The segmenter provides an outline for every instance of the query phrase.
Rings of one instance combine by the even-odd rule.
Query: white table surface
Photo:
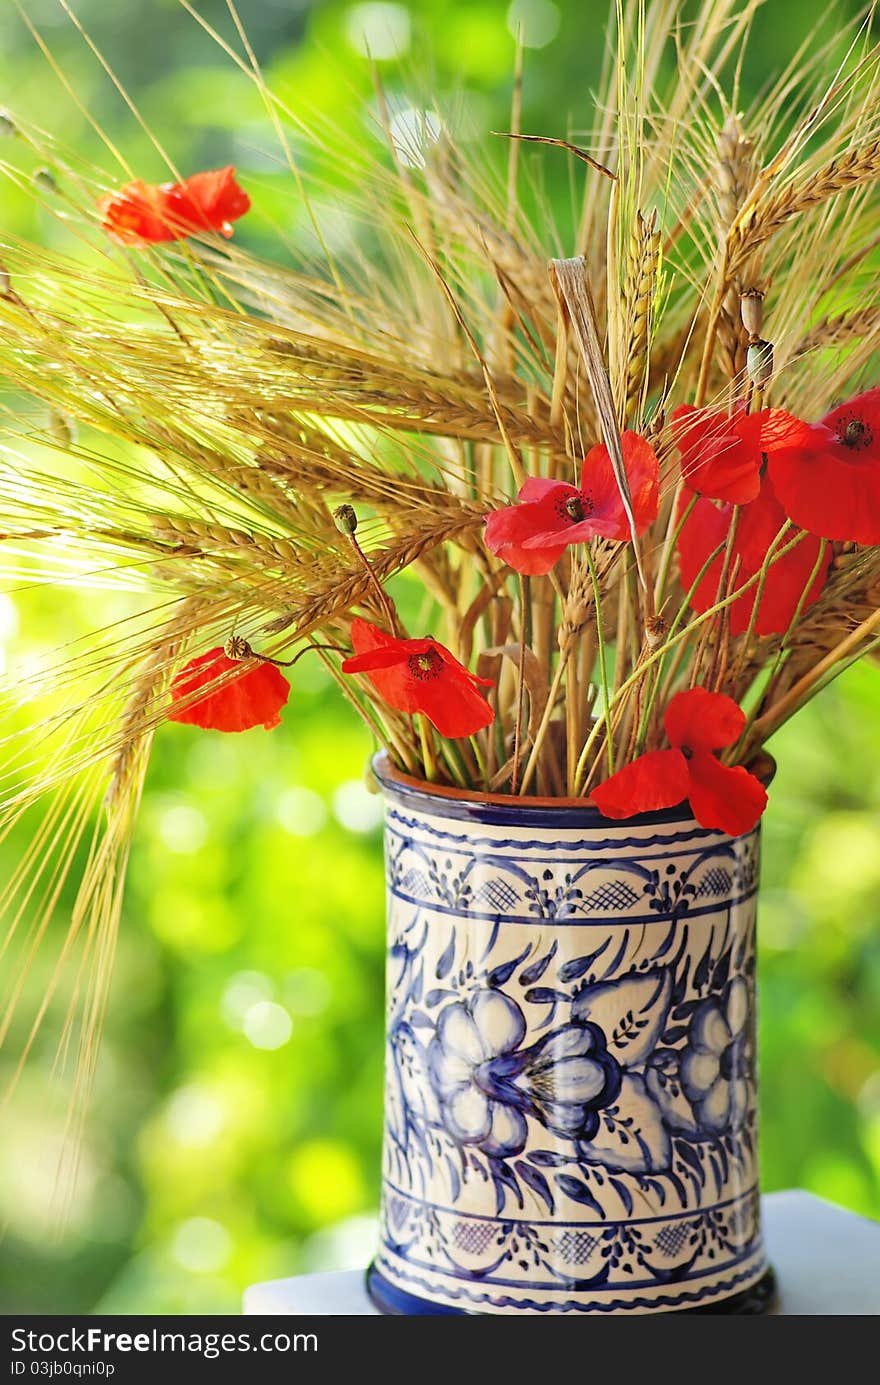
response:
[[[779,1291],[776,1312],[783,1315],[880,1315],[880,1225],[802,1191],[785,1191],[766,1195],[762,1200],[765,1239],[771,1263],[776,1271]],[[307,1315],[356,1316],[377,1314],[364,1288],[364,1271],[359,1269],[288,1278],[254,1285],[245,1291],[243,1309],[246,1315]]]

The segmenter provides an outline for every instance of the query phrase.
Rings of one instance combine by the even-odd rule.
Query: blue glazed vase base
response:
[[[460,802],[384,778],[388,901],[387,1035],[381,1248],[369,1277],[370,1295],[387,1314],[648,1314],[680,1311],[759,1312],[771,1296],[748,1287],[764,1275],[757,1159],[755,980],[755,910],[759,857],[758,831],[736,838],[703,828],[685,813],[654,816],[650,822],[607,822],[586,809]]]
[[[381,1314],[391,1316],[420,1316],[445,1315],[468,1316],[463,1310],[422,1298],[400,1289],[387,1280],[372,1263],[365,1274],[368,1297]],[[776,1277],[773,1268],[769,1266],[762,1278],[749,1287],[714,1303],[664,1311],[653,1316],[677,1316],[683,1313],[730,1316],[755,1316],[767,1314],[773,1310],[777,1293]]]

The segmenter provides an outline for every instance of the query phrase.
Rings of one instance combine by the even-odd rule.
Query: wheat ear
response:
[[[649,359],[653,307],[660,261],[660,233],[658,229],[656,212],[646,219],[639,211],[631,237],[626,277],[623,290],[625,335],[625,379],[623,424],[637,418]]]

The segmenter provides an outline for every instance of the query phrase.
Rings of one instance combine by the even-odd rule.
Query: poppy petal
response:
[[[388,647],[395,648],[402,643],[393,636],[379,627],[361,617],[356,617],[351,621],[350,634],[354,650],[358,654],[381,647]]]
[[[222,648],[217,647],[190,661],[173,680],[171,687],[172,706],[167,715],[167,720],[227,732],[242,732],[258,725],[270,730],[280,723],[280,713],[289,698],[290,685],[274,665],[262,662],[251,666],[228,659]],[[189,700],[195,692],[234,670],[237,675],[195,701]]]
[[[816,569],[822,542],[810,534],[783,556],[776,556],[766,571],[761,592],[757,582],[727,607],[730,633],[735,636],[748,630],[756,600],[760,602],[754,628],[759,636],[786,632],[801,600],[803,610],[820,596],[832,556],[829,548]],[[776,546],[777,555],[796,534],[776,496],[771,481],[766,476],[757,499],[741,508],[732,550],[733,561],[737,562],[737,583],[739,587],[760,572],[769,549],[783,529],[786,533]],[[699,498],[681,529],[677,544],[681,582],[686,593],[691,590],[710,555],[725,542],[733,513],[732,507]],[[691,606],[698,612],[705,612],[719,600],[719,584],[723,568],[723,555],[718,553],[691,595]],[[803,595],[815,567],[816,572],[808,591]],[[684,496],[682,504],[686,505],[691,496]]]
[[[523,503],[529,503],[543,500],[548,494],[564,484],[557,480],[541,477],[528,477],[518,492],[518,502]],[[574,487],[569,488],[574,492]]]
[[[464,671],[469,681],[475,687],[493,687],[497,684],[495,679],[481,677],[465,669]]]
[[[689,780],[687,761],[678,749],[647,752],[611,776],[593,790],[590,799],[604,816],[614,819],[624,819],[638,814],[675,806],[687,797]]]
[[[873,388],[836,407],[822,418],[821,424],[828,428],[840,438],[844,437],[847,426],[854,421],[859,422],[871,435],[870,439],[866,439],[863,431],[860,441],[865,448],[880,449],[880,388]]]
[[[192,176],[181,183],[147,184],[140,180],[134,180],[99,203],[103,230],[124,244],[144,244],[177,241],[197,232],[215,231],[227,237],[232,234],[231,222],[246,213],[250,207],[249,195],[237,184],[234,167],[228,166],[222,169],[203,171]]]
[[[355,653],[344,661],[342,667],[344,673],[364,672],[375,689],[387,704],[397,710],[410,714],[419,710],[416,682],[409,674],[407,663],[411,650],[405,646],[416,643],[397,639],[359,616],[352,621],[350,633]],[[381,662],[370,663],[368,667],[363,667],[374,653],[381,656]]]
[[[526,575],[542,575],[549,572],[565,551],[568,544],[567,530],[571,528],[571,522],[564,513],[564,502],[578,494],[575,488],[566,484],[554,483],[550,486],[540,485],[543,495],[534,501],[502,507],[487,516],[485,535],[486,546],[513,569]],[[542,534],[542,543],[537,547],[525,545],[536,534]]]
[[[491,550],[513,570],[525,576],[541,576],[549,573],[566,552],[567,544],[529,548],[522,545],[510,545]]]
[[[776,545],[773,559],[767,568],[762,590],[758,592],[758,582],[731,606],[730,629],[732,635],[746,632],[756,600],[760,602],[754,628],[756,633],[761,636],[786,632],[799,606],[803,611],[818,599],[823,589],[832,557],[831,547],[812,534],[804,534],[799,543],[781,557],[777,555],[797,536],[798,530],[793,524],[786,527],[786,516],[768,475],[763,481],[759,498],[741,510],[733,554],[741,560],[737,580],[739,585],[761,571],[769,549],[784,529],[783,537]]]
[[[493,721],[495,712],[478,688],[493,686],[493,681],[473,674],[447,649],[432,638],[404,639],[391,635],[359,617],[352,621],[351,637],[356,652],[342,663],[343,673],[364,673],[387,705],[408,714],[424,713],[443,736],[450,738],[469,736]]]
[[[456,739],[469,736],[493,722],[495,714],[494,710],[483,695],[479,693],[468,678],[441,676],[420,684],[418,710],[425,714],[443,738]]]
[[[566,532],[567,544],[587,542],[598,536],[621,542],[621,524],[618,518],[613,516],[599,517],[591,514],[589,518],[569,526]],[[558,534],[555,530],[534,534],[523,542],[523,549],[528,552],[548,547],[558,539]]]
[[[584,522],[591,525],[592,533],[625,542],[631,538],[631,529],[609,453],[603,443],[592,448],[585,457],[581,475],[581,493],[592,503]],[[621,446],[637,534],[642,535],[657,517],[659,502],[659,465],[657,457],[647,440],[632,431],[625,431],[621,436]]]
[[[380,646],[348,657],[342,663],[341,667],[343,672],[348,674],[372,671],[382,669],[387,669],[406,662],[408,654],[393,647]]]
[[[251,207],[249,196],[236,181],[235,169],[232,165],[221,169],[204,171],[193,175],[171,190],[170,196],[179,202],[180,210],[193,229],[216,230],[228,238],[232,233],[231,222],[245,214]]]
[[[768,409],[756,416],[760,421],[760,441],[761,451],[769,456],[776,451],[801,448],[809,445],[811,426],[783,409]]]
[[[98,209],[102,219],[102,229],[122,244],[158,243],[174,239],[167,217],[163,215],[163,200],[160,188],[146,184],[141,180],[133,180],[118,191],[102,199],[99,203]]]
[[[710,691],[700,686],[677,694],[669,702],[664,715],[664,724],[670,744],[676,747],[686,747],[692,751],[709,751],[729,746],[739,737],[746,724],[746,718],[738,704],[725,694]]]
[[[397,660],[393,666],[366,670],[365,675],[383,700],[391,707],[406,714],[415,714],[421,710],[421,701],[418,683],[410,676],[406,661]]]
[[[769,473],[778,498],[788,516],[796,523],[813,534],[826,539],[870,545],[880,543],[880,444],[876,452],[842,444],[824,423],[813,430],[809,448],[780,449],[769,456]]]
[[[760,781],[742,766],[732,767],[723,766],[709,751],[697,751],[688,762],[690,777],[688,796],[695,818],[704,828],[721,830],[734,837],[750,831],[760,818],[767,804],[767,793]]]
[[[758,494],[760,483],[761,453],[758,436],[760,424],[741,412],[732,416],[701,409],[685,404],[678,407],[672,414],[673,435],[681,455],[681,472],[687,486],[703,495],[736,504],[748,503]]]
[[[710,555],[726,541],[733,514],[733,506],[725,503],[719,504],[686,488],[681,495],[679,520],[688,507],[692,506],[678,536],[677,545],[681,586],[693,609],[699,613],[706,611],[718,600],[718,591],[724,556],[720,551],[700,579],[700,574]]]

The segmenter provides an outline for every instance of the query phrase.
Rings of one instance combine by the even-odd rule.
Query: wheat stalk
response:
[[[749,256],[795,218],[815,209],[832,198],[873,181],[880,175],[880,139],[874,139],[863,145],[855,147],[833,159],[823,168],[800,184],[791,184],[775,194],[751,203],[738,216],[729,239],[727,273],[732,276],[741,271]]]
[[[816,350],[842,346],[857,338],[872,337],[880,330],[880,307],[871,305],[822,318],[798,342],[793,354],[797,357],[806,355]]]
[[[724,254],[728,236],[748,198],[756,175],[754,143],[745,136],[739,116],[731,115],[725,123],[718,140],[716,181],[720,243]],[[732,382],[739,377],[744,367],[744,337],[740,319],[739,284],[735,282],[729,286],[724,298],[718,332],[718,339],[724,373]],[[754,279],[754,271],[751,263],[745,260],[737,277],[743,281]]]
[[[660,233],[657,227],[656,212],[646,219],[638,212],[631,237],[627,270],[623,288],[623,308],[625,351],[625,375],[623,423],[637,419],[644,386],[650,353],[651,319],[660,260]]]

